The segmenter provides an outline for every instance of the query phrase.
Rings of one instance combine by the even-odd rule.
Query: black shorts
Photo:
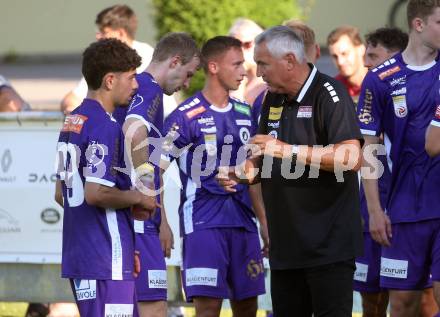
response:
[[[345,261],[308,268],[284,270],[271,270],[271,294],[273,307],[274,317],[312,317],[310,316],[319,317],[323,316],[330,317],[352,317],[353,293],[353,276],[355,269],[354,259]]]

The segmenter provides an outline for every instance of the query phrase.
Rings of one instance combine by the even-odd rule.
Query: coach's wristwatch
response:
[[[297,145],[292,145],[291,152],[291,154],[292,162],[296,162],[298,153],[299,153],[299,146]]]

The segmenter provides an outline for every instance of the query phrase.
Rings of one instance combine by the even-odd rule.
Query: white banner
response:
[[[36,120],[31,122],[0,122],[0,262],[13,263],[61,263],[62,228],[63,216],[63,209],[54,201],[55,175],[55,152],[61,121]],[[175,245],[171,259],[167,259],[167,265],[180,265],[181,253],[178,226],[178,207],[180,195],[178,186],[174,180],[178,178],[178,171],[175,164],[172,169],[166,173],[170,176],[166,179],[165,207],[167,211],[168,219],[174,233]]]

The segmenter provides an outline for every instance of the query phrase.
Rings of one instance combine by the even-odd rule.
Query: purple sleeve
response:
[[[379,136],[382,132],[382,117],[384,102],[384,98],[383,98],[385,87],[377,78],[374,73],[369,72],[363,81],[357,109],[357,113],[358,121],[362,134],[366,135]]]
[[[87,182],[92,182],[111,187],[115,186],[116,182],[117,168],[120,164],[121,148],[120,142],[122,142],[120,126],[115,122],[110,124],[93,129],[89,135],[87,148],[85,154],[86,164],[84,174]]]
[[[163,94],[155,89],[144,89],[143,91],[139,91],[133,98],[128,108],[126,118],[133,118],[140,119],[147,127],[149,132],[151,128],[151,124],[155,121],[155,115],[159,108],[162,107],[162,102]]]
[[[262,93],[260,93],[254,101],[251,111],[252,113],[252,118],[256,125],[258,126],[259,123],[262,106],[264,99],[265,96],[267,92],[265,89]]]
[[[170,160],[174,159],[178,157],[177,153],[183,148],[191,144],[191,131],[188,123],[183,112],[178,109],[176,109],[167,117],[164,123],[164,136],[165,134],[164,150],[167,154]]]

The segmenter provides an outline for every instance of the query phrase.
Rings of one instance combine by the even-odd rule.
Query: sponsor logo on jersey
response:
[[[187,104],[184,105],[179,107],[178,109],[181,111],[187,110],[188,109],[200,103],[200,100],[198,98],[194,98],[192,101]]]
[[[284,107],[270,107],[269,114],[269,120],[273,120],[274,121],[280,120],[283,108]]]
[[[397,85],[402,85],[406,84],[406,75],[404,75],[404,76],[393,79],[390,83],[391,86],[393,87]]]
[[[236,124],[239,125],[251,126],[252,124],[250,120],[236,120]]]
[[[138,106],[142,104],[144,100],[142,96],[138,94],[136,94],[132,99],[131,101],[127,112],[130,112]]]
[[[407,116],[408,112],[407,104],[406,103],[406,99],[405,95],[398,95],[400,96],[396,96],[392,97],[395,113],[395,115],[399,118],[403,118]]]
[[[189,269],[185,269],[185,276],[186,286],[193,286],[197,285],[212,286],[216,287],[217,285],[217,281],[218,271],[217,269],[207,268],[193,268]]]
[[[216,134],[205,134],[204,137],[207,154],[212,156],[216,154],[217,152],[217,143]]]
[[[211,126],[213,127],[205,128],[201,128],[201,132],[206,133],[216,133],[217,131],[217,130],[215,126]]]
[[[380,275],[382,276],[394,278],[405,279],[407,278],[408,270],[408,261],[402,260],[398,260],[387,258],[381,257],[381,264]]]
[[[196,116],[197,115],[202,113],[206,111],[205,107],[201,106],[199,107],[198,107],[186,113],[187,118],[190,119]]]
[[[234,103],[234,107],[235,111],[240,112],[238,113],[246,114],[244,115],[250,116],[250,110],[249,106],[244,105],[236,103]]]
[[[105,308],[104,317],[133,317],[134,304],[105,304]]]
[[[400,67],[397,65],[379,74],[379,78],[382,80],[390,76],[399,71],[400,71]]]
[[[208,117],[202,117],[197,120],[199,124],[204,125],[202,124],[207,125],[213,125],[215,124],[214,119],[214,117],[212,116]]]
[[[167,274],[166,270],[148,270],[148,278],[149,288],[167,289]]]
[[[312,116],[312,106],[299,106],[297,116],[297,118],[311,118]]]
[[[356,270],[354,274],[354,280],[362,282],[366,282],[367,281],[368,271],[368,265],[361,263],[355,262],[356,268]]]
[[[241,129],[240,127],[239,133],[240,139],[243,144],[245,144],[249,141],[250,137],[250,133],[248,128],[244,127],[242,127]]]
[[[395,90],[391,93],[391,96],[395,96],[402,95],[406,94],[407,90],[406,87],[402,87],[402,88]]]
[[[374,119],[372,115],[372,105],[373,97],[372,92],[368,89],[366,89],[365,92],[363,107],[360,110],[360,112],[358,116],[359,121],[365,124],[368,124],[374,121]]]
[[[254,280],[256,279],[264,272],[263,265],[262,261],[258,261],[251,259],[247,265],[247,275],[250,279]]]
[[[268,122],[268,126],[275,129],[278,129],[280,125],[280,121],[275,121],[277,122]]]
[[[96,298],[96,280],[73,279],[73,281],[76,293],[77,300],[80,301],[94,299]]]
[[[62,129],[62,132],[71,132],[75,133],[80,134],[84,124],[88,119],[88,117],[83,115],[76,114],[74,115],[70,115],[66,116]]]

